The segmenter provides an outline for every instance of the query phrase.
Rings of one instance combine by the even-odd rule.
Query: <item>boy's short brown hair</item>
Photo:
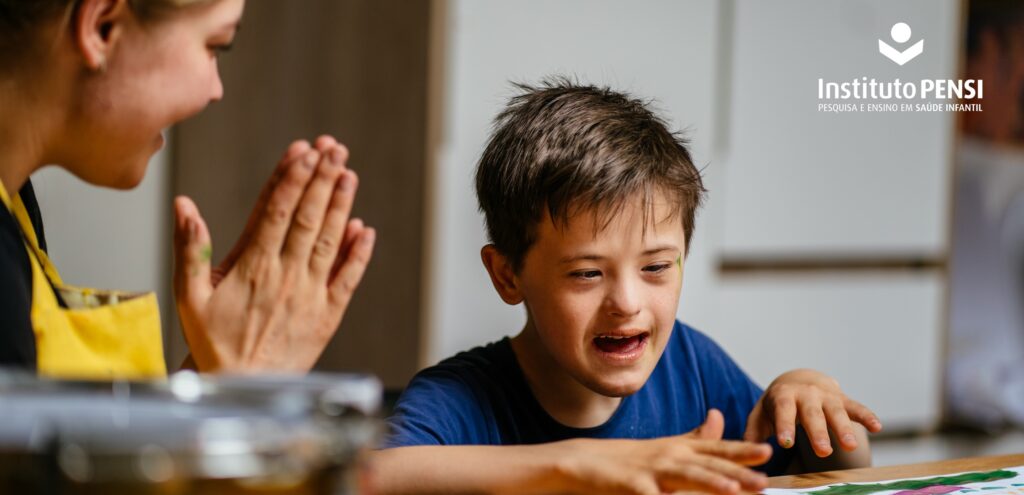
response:
[[[526,253],[535,240],[537,226],[546,210],[555,224],[564,226],[572,216],[582,211],[595,211],[602,228],[627,202],[639,194],[644,203],[644,226],[647,222],[657,192],[672,203],[683,224],[687,248],[693,233],[695,214],[705,192],[699,172],[692,162],[685,138],[668,130],[665,122],[651,111],[645,102],[605,87],[579,85],[565,78],[549,79],[537,87],[520,84],[515,85],[521,91],[495,119],[494,129],[477,167],[476,186],[480,210],[484,213],[489,239],[518,272]]]

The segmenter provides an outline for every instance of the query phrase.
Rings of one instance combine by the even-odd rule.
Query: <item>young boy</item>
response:
[[[727,493],[764,488],[764,478],[741,465],[759,465],[771,475],[802,467],[793,452],[797,416],[809,439],[816,457],[830,456],[822,467],[842,468],[868,463],[866,435],[851,420],[877,432],[881,426],[872,412],[844,396],[834,380],[811,370],[799,370],[779,376],[764,393],[709,337],[675,320],[685,258],[704,188],[683,139],[672,133],[642,102],[613,91],[557,80],[536,88],[525,87],[501,114],[477,169],[477,192],[491,242],[481,250],[483,262],[500,297],[508,304],[524,304],[529,318],[519,335],[464,352],[418,373],[399,400],[390,423],[392,432],[376,459],[381,492],[656,493],[695,489]],[[735,440],[763,441],[773,434],[783,449]],[[833,453],[829,430],[836,436],[838,445],[855,456]]]

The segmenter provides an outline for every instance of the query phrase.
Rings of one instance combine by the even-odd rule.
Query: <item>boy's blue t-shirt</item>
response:
[[[458,354],[418,373],[398,400],[394,413],[388,420],[391,432],[384,442],[384,448],[419,445],[506,445],[542,443],[577,438],[647,439],[687,433],[701,425],[709,408],[718,408],[725,417],[724,439],[742,439],[748,415],[763,392],[716,343],[699,331],[676,321],[665,351],[646,383],[635,393],[624,398],[611,418],[600,426],[589,428],[568,427],[553,419],[535,399],[515,356],[508,338]],[[771,475],[781,474],[790,463],[794,449],[783,450],[773,443],[775,451],[771,461],[760,469]]]

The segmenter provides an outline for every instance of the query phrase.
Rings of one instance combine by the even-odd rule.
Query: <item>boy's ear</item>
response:
[[[510,305],[515,305],[521,303],[523,299],[516,280],[515,273],[507,257],[500,253],[493,244],[487,244],[481,250],[481,259],[490,276],[492,282],[503,301]]]
[[[115,48],[123,33],[125,24],[132,14],[126,0],[81,0],[72,20],[73,33],[77,47],[88,69],[102,72],[113,55]]]

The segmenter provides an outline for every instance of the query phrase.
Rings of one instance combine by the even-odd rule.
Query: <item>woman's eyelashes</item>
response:
[[[231,50],[233,46],[233,42],[228,42],[226,43],[212,43],[208,45],[208,49],[213,56],[219,56]]]

